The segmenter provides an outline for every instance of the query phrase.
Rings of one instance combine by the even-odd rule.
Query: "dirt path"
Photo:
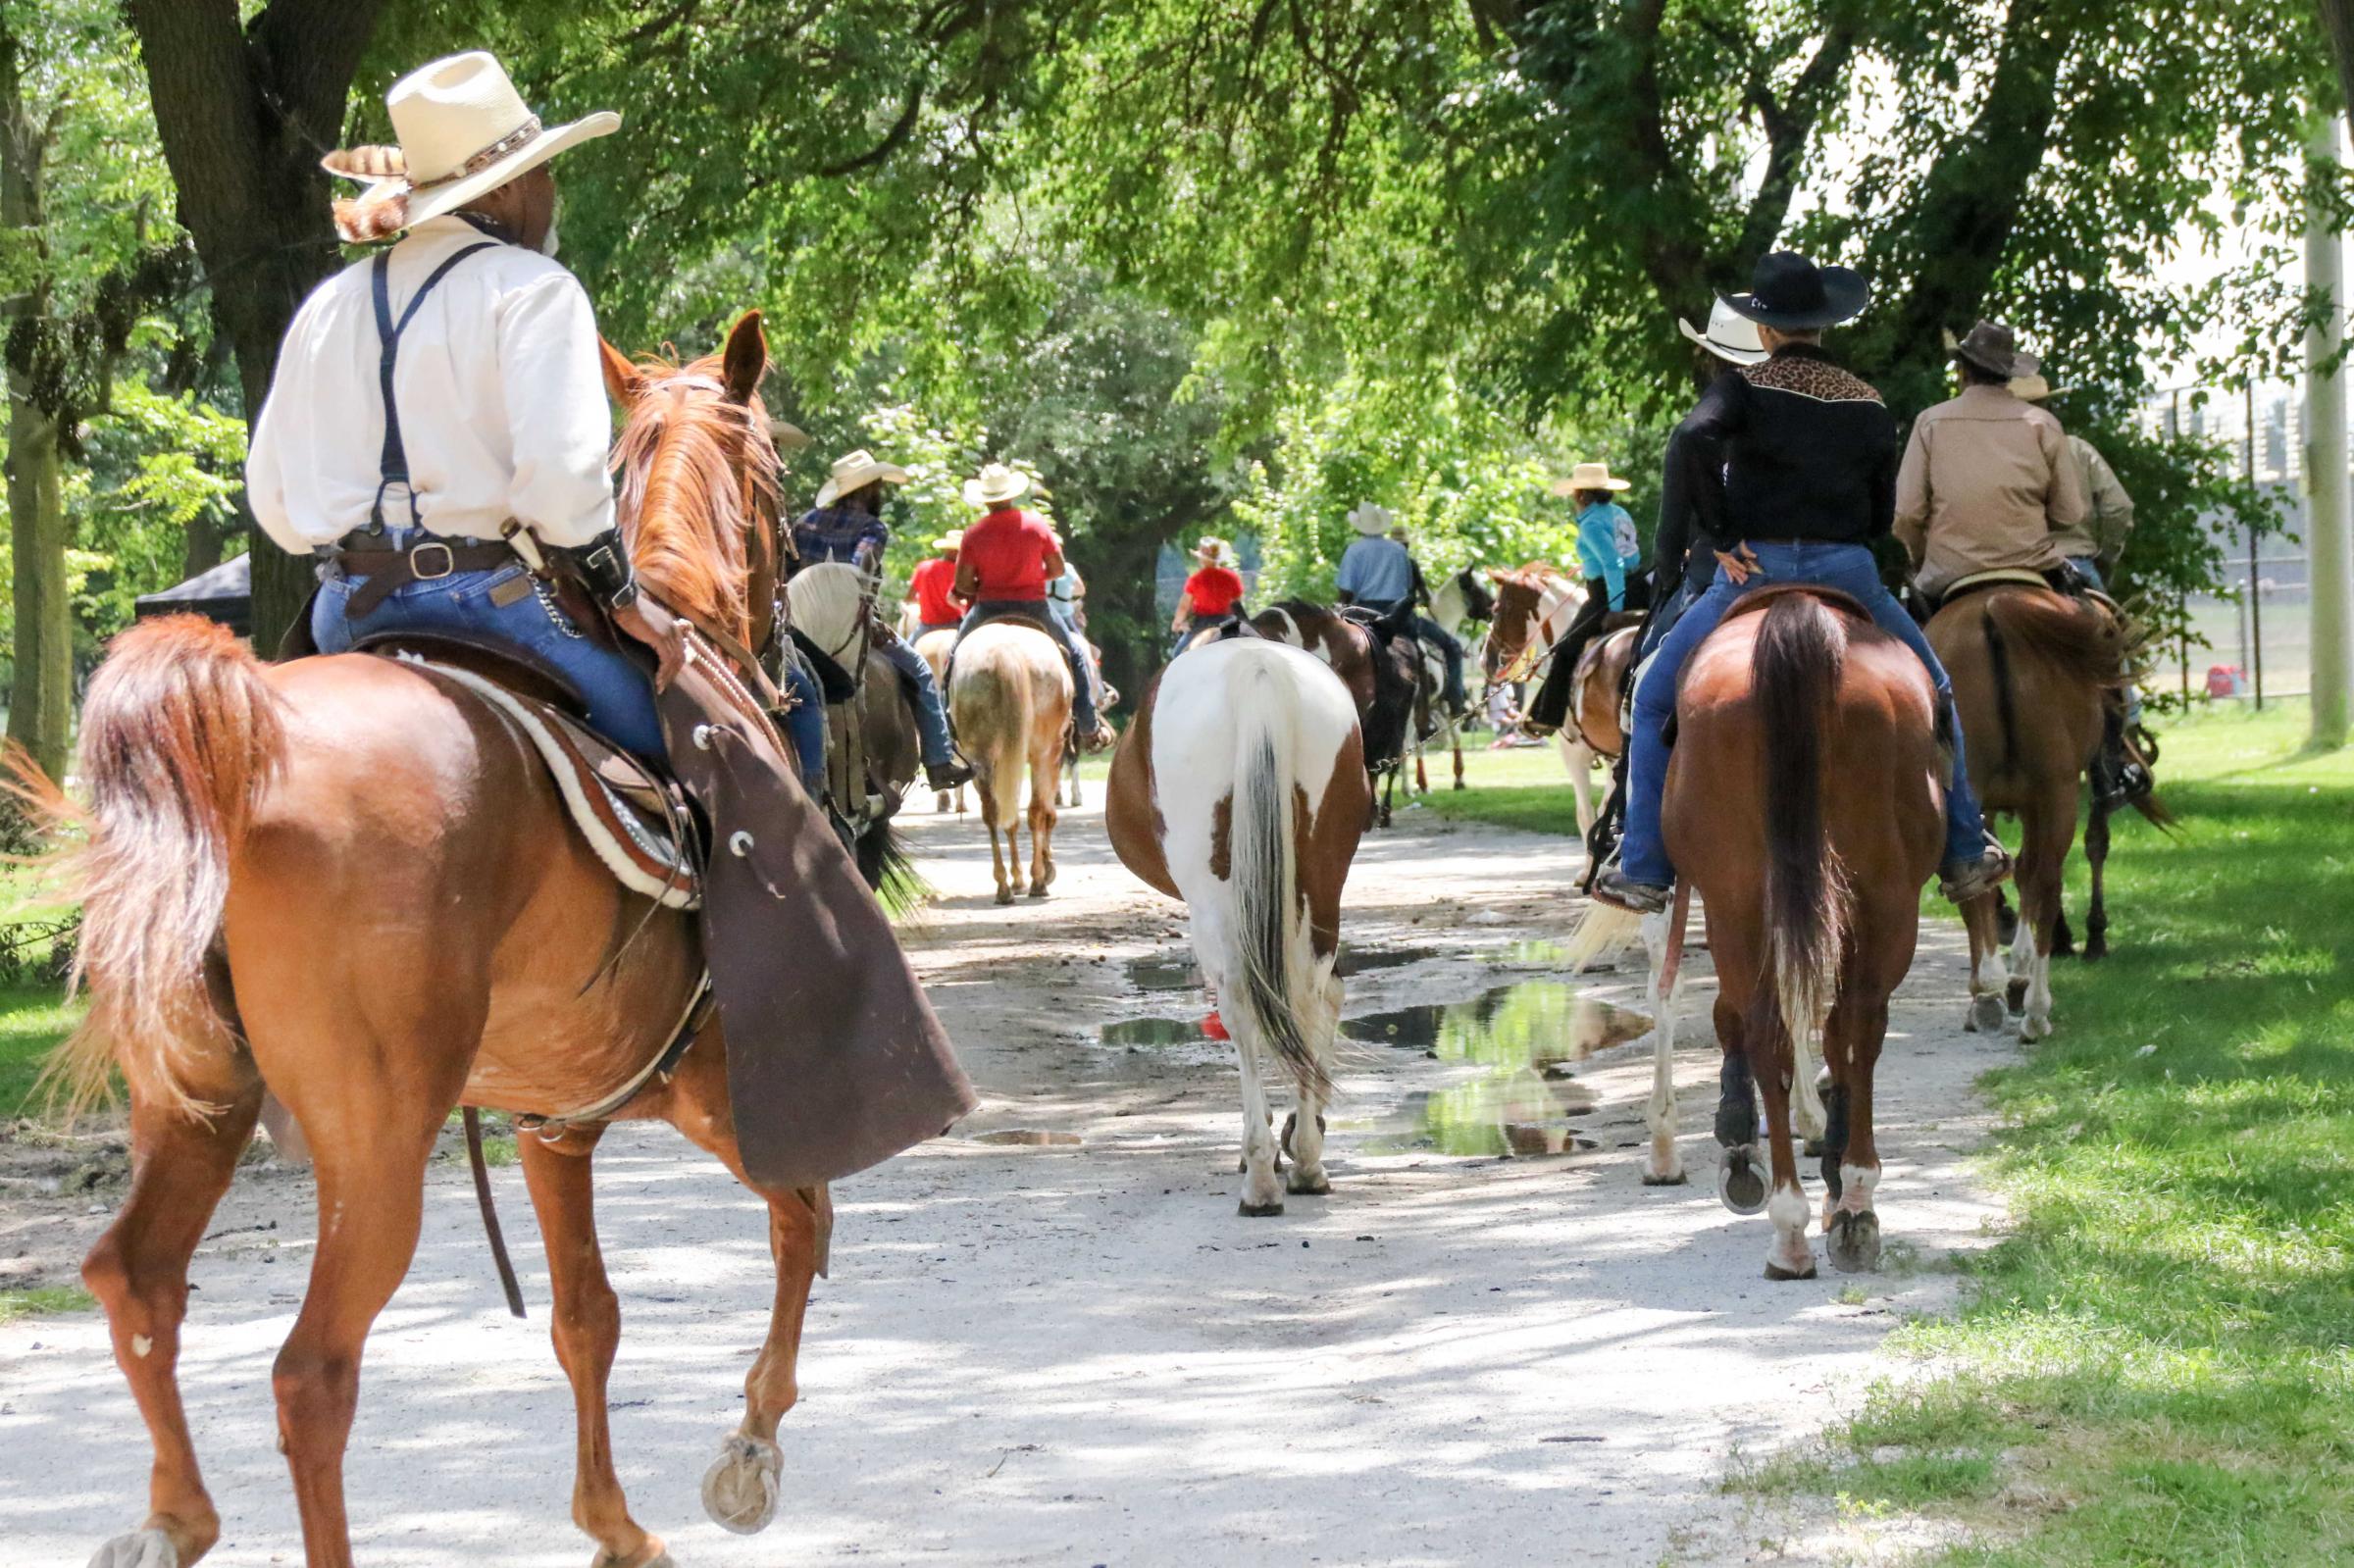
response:
[[[1899,1317],[1951,1299],[1943,1253],[1976,1243],[1990,1211],[1958,1163],[1985,1127],[1968,1085],[2007,1047],[1957,1032],[1966,988],[1955,927],[1934,928],[1897,1008],[1880,1082],[1889,1272],[1774,1287],[1761,1279],[1766,1222],[1727,1215],[1709,1187],[1715,1053],[1701,1021],[1683,1031],[1685,1189],[1644,1189],[1636,1178],[1649,1053],[1600,1002],[1639,1000],[1639,974],[1605,975],[1573,994],[1544,944],[1564,929],[1570,841],[1402,816],[1400,829],[1369,837],[1353,880],[1344,936],[1365,966],[1349,984],[1360,1043],[1344,1065],[1329,1155],[1335,1190],[1268,1221],[1236,1216],[1239,1099],[1231,1061],[1206,1042],[1104,1043],[1101,1026],[1171,1037],[1203,1009],[1182,984],[1183,911],[1146,892],[1111,860],[1095,810],[1066,814],[1055,896],[998,910],[978,827],[918,812],[911,833],[942,900],[909,940],[986,1101],[960,1133],[841,1186],[833,1274],[812,1304],[779,1520],[764,1537],[736,1539],[704,1520],[696,1496],[762,1328],[769,1274],[758,1206],[665,1130],[621,1129],[600,1161],[604,1236],[627,1325],[613,1387],[620,1466],[638,1514],[682,1563],[1173,1564],[1720,1563],[1817,1554],[1717,1492],[1729,1463],[1807,1436],[1898,1365],[1876,1349]],[[535,1319],[504,1316],[461,1168],[436,1171],[417,1265],[373,1339],[348,1473],[360,1557],[375,1568],[477,1562],[579,1567],[590,1549],[569,1524],[570,1397],[546,1345],[546,1286],[519,1172],[495,1173]],[[275,1446],[268,1365],[296,1309],[312,1225],[306,1182],[265,1170],[246,1176],[198,1258],[182,1379],[228,1536],[210,1562],[239,1568],[300,1560],[291,1497]],[[147,1448],[93,1314],[0,1329],[0,1566],[76,1563],[140,1512]],[[14,1220],[0,1237],[33,1260],[78,1245],[114,1199],[103,1192]],[[1567,1135],[1597,1145],[1565,1157],[1449,1152],[1557,1144]]]

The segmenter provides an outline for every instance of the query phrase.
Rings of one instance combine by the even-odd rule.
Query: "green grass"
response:
[[[79,1004],[67,1005],[61,985],[28,982],[0,986],[0,1120],[32,1113],[35,1108],[34,1084],[45,1056],[75,1027],[79,1015]]]
[[[1937,1361],[1933,1378],[1875,1390],[1861,1417],[1815,1446],[1735,1478],[1746,1491],[1821,1492],[1858,1515],[1912,1511],[1960,1521],[1965,1539],[1938,1560],[1974,1565],[2274,1565],[2354,1561],[2354,752],[2305,755],[2302,703],[2257,715],[2225,710],[2176,722],[2164,733],[2161,790],[2182,824],[2174,841],[2135,819],[2120,820],[2110,869],[2113,956],[2098,966],[2064,960],[2055,980],[2059,1034],[1984,1083],[2005,1123],[1983,1164],[2014,1216],[2004,1240],[1963,1263],[1970,1289],[1957,1315],[1900,1329],[1896,1347]],[[1568,794],[1516,754],[1476,764],[1474,790],[1435,802],[1446,815],[1572,832]],[[2080,934],[2086,882],[2078,856],[2069,898]],[[1901,1237],[1903,1197],[1892,1190],[1883,1218]]]
[[[26,1318],[90,1310],[96,1306],[95,1298],[79,1286],[56,1286],[20,1289],[0,1289],[0,1326]]]

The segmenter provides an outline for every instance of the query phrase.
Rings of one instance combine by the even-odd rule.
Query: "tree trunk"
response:
[[[179,198],[179,215],[205,267],[218,328],[233,346],[247,420],[260,412],[285,329],[305,295],[339,265],[340,253],[330,223],[328,179],[317,160],[339,142],[345,98],[382,10],[382,0],[272,0],[245,29],[238,25],[239,0],[125,0],[140,43],[162,144]],[[257,531],[254,536],[253,633],[256,647],[270,653],[294,618],[313,583],[309,561],[290,555]]]
[[[2335,114],[2323,114],[2307,148],[2308,223],[2305,240],[2305,284],[2321,308],[2305,333],[2307,541],[2311,566],[2310,740],[2317,747],[2334,748],[2346,744],[2354,702],[2354,537],[2350,535],[2347,412],[2343,360],[2346,306],[2342,237],[2328,193],[2340,180],[2340,134]]]
[[[2341,95],[2341,110],[2354,115],[2354,0],[2317,0],[2317,7],[2327,32]]]
[[[66,577],[67,517],[64,506],[57,422],[12,385],[6,487],[11,515],[14,621],[14,665],[7,737],[26,750],[52,780],[65,778],[71,734],[73,625]]]

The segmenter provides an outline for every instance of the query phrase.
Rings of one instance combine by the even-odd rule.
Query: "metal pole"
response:
[[[2344,379],[2335,362],[2342,352],[2345,312],[2342,240],[2322,191],[2337,178],[2341,148],[2337,118],[2333,114],[2319,121],[2307,145],[2309,194],[2305,249],[2306,283],[2323,307],[2305,335],[2308,536],[2312,582],[2311,684],[2311,742],[2318,747],[2341,747],[2348,739],[2350,696],[2354,696],[2354,541],[2347,502],[2349,473]]]
[[[2259,573],[2259,540],[2257,531],[2252,525],[2247,527],[2250,639],[2252,652],[2251,665],[2255,709],[2261,713],[2264,703],[2261,606],[2262,587]],[[2246,437],[2245,478],[2252,490],[2256,468],[2256,435],[2254,387],[2252,379],[2244,389]]]

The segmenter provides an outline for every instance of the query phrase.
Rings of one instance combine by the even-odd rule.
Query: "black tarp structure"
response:
[[[135,614],[140,619],[189,612],[223,624],[241,636],[251,636],[251,557],[243,554],[171,587],[135,599]]]

